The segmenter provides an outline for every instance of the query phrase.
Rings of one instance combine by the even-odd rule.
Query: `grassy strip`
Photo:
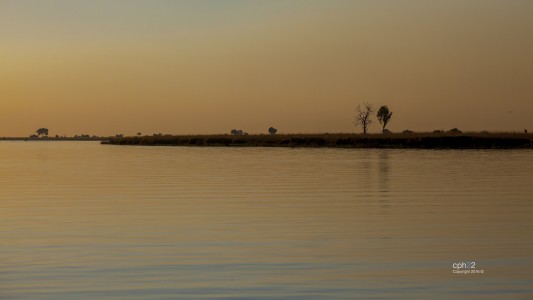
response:
[[[414,133],[410,134],[308,134],[266,135],[208,135],[152,136],[112,138],[102,144],[123,145],[175,146],[201,146],[274,147],[324,147],[347,148],[409,148],[432,149],[533,149],[533,135],[520,133],[468,133],[460,134],[438,133]]]

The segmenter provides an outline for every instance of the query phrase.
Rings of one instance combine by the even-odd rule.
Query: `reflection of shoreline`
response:
[[[379,155],[379,189],[380,193],[385,194],[389,192],[389,174],[390,170],[389,153],[386,151],[382,151]]]
[[[237,147],[319,147],[342,148],[401,148],[428,149],[533,149],[533,134],[517,133],[476,133],[458,134],[436,133],[414,133],[412,134],[310,134],[266,135],[183,135],[179,136],[165,135],[127,137],[121,138],[111,138],[101,143],[106,144],[120,145],[173,146],[195,146],[218,147],[222,146]]]
[[[378,185],[379,183],[378,189],[380,197],[380,201],[383,208],[388,208],[389,206],[388,200],[389,196],[389,182],[390,164],[389,155],[390,155],[388,151],[384,150],[379,153],[379,158],[378,176],[379,174],[378,181]]]

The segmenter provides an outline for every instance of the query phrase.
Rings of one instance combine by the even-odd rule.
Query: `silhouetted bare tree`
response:
[[[362,107],[359,104],[356,109],[356,114],[354,120],[354,124],[356,127],[361,126],[363,130],[363,133],[366,134],[368,129],[369,125],[373,123],[371,117],[374,111],[372,105],[368,103],[364,103]]]
[[[387,124],[390,120],[392,115],[392,112],[390,112],[388,106],[381,106],[378,111],[377,114],[378,121],[382,124],[382,132],[385,132],[385,128]]]

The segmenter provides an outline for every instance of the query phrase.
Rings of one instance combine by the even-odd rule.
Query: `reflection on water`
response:
[[[0,299],[308,299],[399,298],[412,299],[449,298],[474,299],[531,298],[533,294],[533,189],[533,151],[441,151],[407,150],[133,147],[105,146],[90,142],[0,142]],[[485,274],[465,275],[452,274],[452,263],[473,260]]]
[[[381,151],[379,154],[379,165],[378,169],[379,171],[378,176],[380,199],[381,204],[385,211],[389,206],[388,200],[389,192],[389,173],[390,169],[389,154],[390,151]]]

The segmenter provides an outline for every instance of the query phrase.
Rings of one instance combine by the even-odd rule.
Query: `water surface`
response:
[[[533,298],[533,150],[488,151],[247,148],[143,147],[101,145],[93,142],[0,142],[0,299],[389,299],[478,299]],[[474,261],[483,274],[453,275],[452,263]]]

